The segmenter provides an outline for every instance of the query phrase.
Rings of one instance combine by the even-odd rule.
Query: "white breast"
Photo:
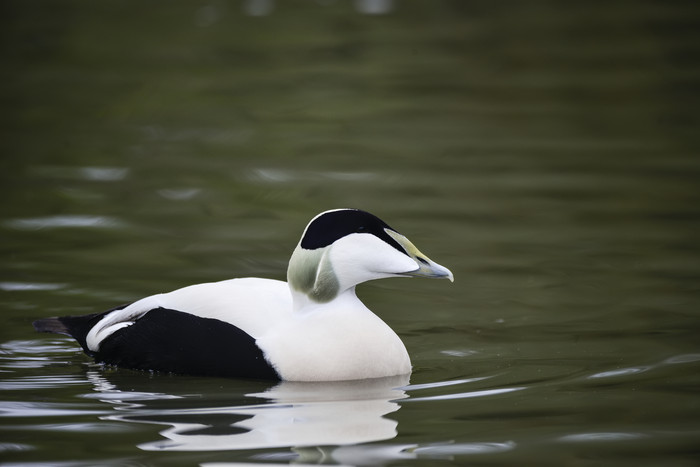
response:
[[[258,339],[257,343],[283,379],[293,381],[334,381],[372,378],[408,374],[411,370],[410,359],[404,345],[394,331],[360,302],[353,289],[345,292],[331,302],[295,312],[287,322],[273,328]]]

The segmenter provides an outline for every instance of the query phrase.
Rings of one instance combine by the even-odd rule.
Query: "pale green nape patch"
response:
[[[288,282],[293,289],[305,294],[314,301],[320,303],[325,303],[334,299],[339,294],[339,282],[326,253],[327,253],[330,247],[321,248],[314,250],[305,250],[298,245],[294,251],[290,260],[287,275]]]

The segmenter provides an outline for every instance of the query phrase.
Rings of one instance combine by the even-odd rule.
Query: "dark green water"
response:
[[[338,2],[166,2],[4,1],[0,7],[2,37],[0,171],[0,460],[8,465],[216,465],[220,463],[466,464],[474,465],[697,465],[700,460],[700,197],[700,9],[695,2],[610,1],[601,3],[448,1]],[[39,317],[100,311],[143,296],[195,283],[241,276],[284,278],[287,260],[308,220],[320,211],[348,205],[374,212],[455,273],[455,282],[393,279],[363,285],[359,295],[403,337],[415,366],[411,379],[347,384],[291,385],[142,373],[95,366],[67,338],[34,334],[30,321]],[[363,13],[370,3],[387,8],[380,14]]]

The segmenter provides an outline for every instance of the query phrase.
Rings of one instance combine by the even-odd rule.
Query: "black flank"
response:
[[[279,376],[270,364],[265,359],[262,351],[255,343],[255,339],[234,325],[216,319],[204,318],[180,311],[160,308],[149,311],[132,325],[117,331],[103,341],[94,356],[96,361],[128,368],[144,370],[152,370],[200,376],[238,377],[280,380]]]

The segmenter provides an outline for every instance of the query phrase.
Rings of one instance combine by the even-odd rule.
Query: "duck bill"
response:
[[[407,238],[390,229],[384,229],[406,252],[417,264],[417,269],[399,274],[405,276],[435,278],[444,278],[454,282],[454,277],[451,271],[447,268],[431,260],[417,249]]]
[[[454,277],[451,271],[447,268],[439,264],[434,262],[425,256],[421,255],[413,258],[420,266],[417,270],[404,273],[401,275],[416,277],[421,277],[441,279],[444,278],[450,280],[450,282],[454,282]]]

